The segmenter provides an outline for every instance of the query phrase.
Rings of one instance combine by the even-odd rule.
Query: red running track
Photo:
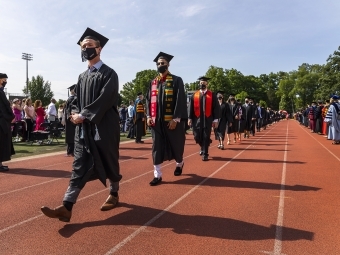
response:
[[[311,133],[294,121],[283,121],[274,125],[239,144],[228,145],[225,151],[217,150],[215,141],[210,151],[210,161],[202,162],[192,135],[187,135],[184,172],[180,177],[173,176],[174,162],[164,162],[163,167],[163,184],[150,188],[149,183],[153,177],[153,169],[151,157],[151,139],[143,145],[128,143],[121,145],[121,171],[123,175],[120,191],[120,206],[108,212],[101,212],[99,208],[108,195],[107,189],[97,180],[86,185],[73,211],[72,221],[68,224],[43,216],[39,210],[42,205],[54,207],[60,205],[64,192],[68,185],[72,161],[62,155],[46,156],[39,158],[9,162],[11,171],[0,174],[0,195],[1,199],[0,220],[0,254],[233,254],[340,254],[339,177],[340,146],[333,145],[323,137]]]

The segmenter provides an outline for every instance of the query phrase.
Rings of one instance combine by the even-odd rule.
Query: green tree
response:
[[[28,86],[28,91],[33,102],[36,100],[41,100],[44,107],[50,103],[51,98],[53,98],[54,94],[52,90],[51,89],[51,83],[48,81],[44,81],[43,76],[39,75],[35,77],[33,76],[31,81],[29,81]],[[26,93],[26,88],[24,88],[22,92]]]
[[[137,96],[138,93],[141,92],[145,95],[149,87],[150,83],[150,81],[154,79],[158,74],[156,70],[152,70],[148,69],[150,70],[144,70],[137,73],[135,79],[130,82],[124,83],[123,88],[120,92],[120,93],[122,97],[122,102],[126,104],[131,100],[135,100]]]
[[[249,96],[247,92],[246,91],[242,91],[234,96],[236,97],[236,98],[241,100],[242,105],[243,103],[245,99],[245,98]]]
[[[223,68],[212,66],[210,66],[205,75],[205,76],[210,78],[209,83],[209,89],[215,92],[219,91],[223,91],[224,94],[227,95],[227,93],[230,93],[230,83],[227,77]]]
[[[330,93],[331,94],[338,93],[340,92],[340,47],[339,45],[338,50],[334,51],[332,55],[328,56],[326,64],[323,66],[322,70],[322,74],[319,81],[320,82],[320,86],[316,92],[316,96],[319,98],[323,98],[324,99],[329,98]]]

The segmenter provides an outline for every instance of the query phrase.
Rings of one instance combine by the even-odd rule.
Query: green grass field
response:
[[[32,143],[20,142],[13,142],[14,147],[16,154],[11,158],[17,158],[21,157],[37,155],[47,153],[65,151],[66,154],[66,149],[65,138],[63,137],[58,139],[59,143],[59,144],[54,140],[52,144],[44,144],[40,145],[36,143],[30,144]],[[131,139],[127,138],[127,133],[123,134],[122,133],[120,138],[121,142],[126,141],[131,141]],[[151,136],[151,134],[147,133],[148,134],[142,138],[147,138]]]

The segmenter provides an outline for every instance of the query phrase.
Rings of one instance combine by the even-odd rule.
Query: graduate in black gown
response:
[[[134,115],[135,123],[135,138],[136,136],[135,142],[138,143],[143,143],[145,142],[141,140],[143,135],[144,137],[145,135],[145,110],[143,102],[143,98],[144,98],[143,94],[140,91],[138,94],[138,97],[135,103],[135,108],[134,112],[135,116]]]
[[[231,127],[232,125],[233,120],[231,110],[228,103],[224,102],[223,99],[223,93],[224,92],[221,91],[217,92],[217,97],[220,108],[220,118],[218,123],[218,127],[214,129],[215,136],[215,140],[218,140],[219,142],[218,148],[222,150],[224,150],[224,141],[226,132],[228,127]],[[230,144],[230,140],[228,138],[228,144]]]
[[[152,150],[152,154],[154,169],[154,178],[150,183],[151,186],[158,185],[162,180],[161,164],[166,160],[170,160],[174,159],[176,162],[176,168],[174,172],[175,177],[181,175],[184,164],[183,157],[185,141],[185,122],[189,116],[187,116],[186,97],[183,81],[181,77],[174,75],[169,72],[170,61],[174,57],[161,51],[154,60],[156,63],[159,75],[155,79],[151,81],[148,92],[146,94],[147,125],[151,127],[151,131],[153,143]]]
[[[230,124],[227,128],[227,133],[228,145],[230,144],[231,138],[230,136],[233,132],[234,134],[234,143],[236,143],[237,133],[239,131],[236,131],[239,124],[237,117],[238,115],[238,105],[236,101],[235,96],[234,94],[230,94],[230,95],[226,104],[229,109],[229,113],[231,117],[231,126]]]
[[[196,91],[191,97],[188,112],[189,118],[188,122],[189,126],[192,125],[195,142],[199,144],[200,148],[200,154],[202,157],[202,161],[208,161],[209,152],[209,148],[211,141],[210,137],[212,127],[217,129],[218,125],[218,121],[220,117],[220,107],[216,95],[212,91],[208,90],[208,81],[210,78],[202,76],[198,78],[200,85],[200,90]]]
[[[81,53],[83,61],[87,60],[88,68],[79,77],[76,88],[78,113],[72,114],[71,120],[76,126],[74,158],[72,174],[68,188],[64,196],[62,205],[54,209],[43,207],[41,209],[46,216],[68,222],[71,217],[73,204],[76,202],[80,192],[87,182],[91,180],[98,179],[106,186],[106,179],[109,179],[110,185],[110,194],[105,202],[100,209],[103,211],[113,209],[117,204],[119,200],[118,191],[121,178],[119,166],[119,150],[120,134],[119,115],[117,106],[119,85],[116,72],[100,60],[101,52],[108,39],[100,34],[88,28],[81,37],[78,43],[81,48]]]
[[[77,110],[77,98],[75,92],[76,83],[68,88],[70,92],[69,91],[70,95],[67,100],[65,104],[63,117],[62,122],[62,123],[65,127],[65,141],[67,145],[67,151],[66,156],[71,157],[69,156],[74,156],[74,141],[76,125],[73,123],[71,121],[72,112],[76,112],[74,111]]]
[[[252,101],[250,97],[246,97],[245,99],[245,103],[242,107],[246,110],[245,111],[243,114],[245,121],[245,125],[244,129],[245,131],[244,136],[245,138],[249,138],[249,135],[252,130],[254,122],[256,119],[255,111],[254,107],[251,103]]]
[[[9,102],[4,92],[4,87],[6,86],[8,77],[6,74],[0,73],[0,172],[4,172],[9,170],[8,166],[3,166],[2,162],[11,160],[11,156],[15,154],[12,141],[11,123],[15,117],[12,110]]]

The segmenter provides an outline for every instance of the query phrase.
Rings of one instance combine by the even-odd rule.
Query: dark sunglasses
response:
[[[166,65],[166,63],[164,62],[160,62],[156,64],[157,66],[162,65]]]

